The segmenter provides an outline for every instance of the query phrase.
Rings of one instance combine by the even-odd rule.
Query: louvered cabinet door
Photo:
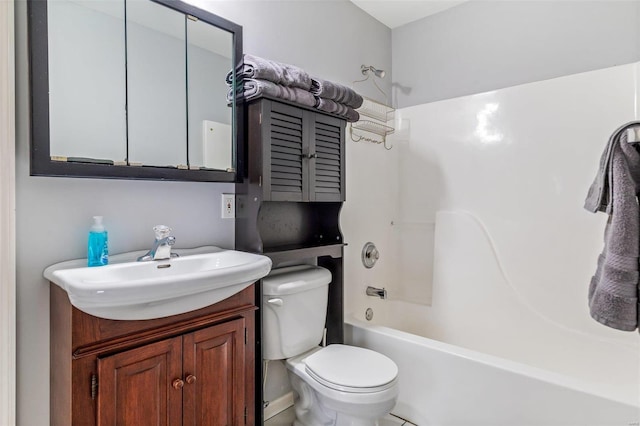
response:
[[[308,197],[308,161],[305,157],[308,153],[305,142],[308,138],[308,130],[304,123],[304,110],[276,102],[264,102],[262,116],[262,143],[264,168],[262,181],[264,198],[265,201],[306,201]]]
[[[345,200],[344,151],[345,121],[318,113],[311,113],[311,118],[309,126],[310,136],[309,150],[312,154],[309,163],[309,201],[333,201],[337,202]]]

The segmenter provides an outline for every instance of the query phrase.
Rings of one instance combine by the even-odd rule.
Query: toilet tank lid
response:
[[[262,279],[263,294],[267,296],[276,296],[296,293],[309,290],[329,284],[332,277],[330,271],[321,267],[310,265],[300,265],[296,266],[274,269],[270,273],[270,274]]]

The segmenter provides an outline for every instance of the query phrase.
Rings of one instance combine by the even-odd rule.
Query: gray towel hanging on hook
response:
[[[597,321],[610,327],[625,331],[635,331],[640,321],[639,291],[640,219],[640,208],[638,204],[638,188],[640,188],[640,155],[635,144],[639,141],[640,121],[634,121],[619,127],[611,136],[601,158],[598,173],[589,191],[585,204],[586,209],[593,212],[602,211],[610,215],[604,233],[605,247],[598,259],[596,271],[590,282],[588,297],[591,316]]]

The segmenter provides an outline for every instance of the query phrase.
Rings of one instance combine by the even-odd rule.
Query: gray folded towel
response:
[[[638,328],[640,310],[638,304],[639,288],[640,216],[637,193],[640,188],[640,155],[633,145],[627,143],[626,129],[639,123],[630,123],[616,130],[612,135],[601,159],[599,172],[589,191],[584,207],[591,212],[602,211],[609,213],[609,219],[604,233],[605,246],[598,260],[597,269],[590,283],[588,297],[591,316],[599,322],[613,328],[626,331],[632,331]]]
[[[237,70],[236,74],[237,80],[246,79],[266,80],[284,86],[293,87],[297,87],[308,91],[311,86],[311,78],[304,70],[296,66],[277,62],[255,56],[246,53],[243,57],[243,65]],[[226,77],[226,82],[230,87],[233,83],[233,74],[230,70]]]
[[[350,88],[330,81],[314,77],[311,77],[311,93],[319,97],[332,100],[338,103],[346,105],[354,109],[359,108],[363,103],[363,97]]]
[[[360,116],[359,113],[352,108],[346,105],[327,99],[315,96],[315,108],[319,110],[335,114],[345,118],[349,122],[354,122],[358,121]]]
[[[294,102],[298,104],[310,107],[314,107],[316,102],[315,99],[311,93],[297,87],[288,87],[276,84],[270,81],[255,79],[244,79],[242,89],[238,88],[236,90],[237,95],[243,97],[246,101],[262,95],[266,95],[285,100]],[[232,88],[227,92],[227,101],[232,102]]]

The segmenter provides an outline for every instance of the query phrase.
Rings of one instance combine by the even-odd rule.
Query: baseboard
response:
[[[264,410],[264,420],[271,418],[290,407],[293,406],[294,402],[293,394],[294,393],[290,392],[272,401],[270,401],[268,406]]]

